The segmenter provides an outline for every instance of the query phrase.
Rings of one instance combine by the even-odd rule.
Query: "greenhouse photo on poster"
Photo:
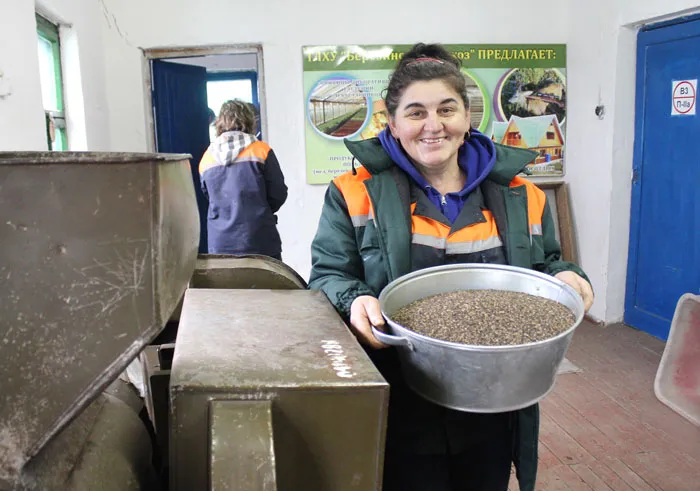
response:
[[[566,48],[564,44],[537,45],[445,45],[461,62],[470,101],[471,125],[498,143],[533,150],[538,156],[525,168],[525,173],[535,176],[561,176],[564,172],[566,113]],[[340,46],[306,46],[302,48],[307,183],[324,184],[351,168],[351,157],[342,140],[361,140],[376,137],[388,122],[388,116],[382,95],[393,69],[410,45],[344,45]]]

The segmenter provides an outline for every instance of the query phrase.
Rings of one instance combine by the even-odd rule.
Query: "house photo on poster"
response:
[[[539,154],[526,168],[526,174],[537,176],[562,176],[564,171],[566,112],[566,46],[562,44],[546,45],[478,45],[444,45],[461,61],[471,107],[471,125],[495,141],[506,145],[534,150]],[[352,158],[342,139],[361,140],[375,137],[385,128],[388,116],[382,95],[393,69],[411,45],[345,45],[341,46],[306,46],[302,48],[305,115],[306,172],[308,184],[325,184],[338,175],[350,170]]]

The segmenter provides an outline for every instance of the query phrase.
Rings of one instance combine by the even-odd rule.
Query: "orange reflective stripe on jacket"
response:
[[[222,164],[218,163],[208,148],[203,155],[200,161],[199,166],[199,171],[200,175],[203,175],[205,171]]]
[[[522,186],[525,186],[527,194],[529,229],[531,235],[542,235],[542,218],[546,202],[546,197],[545,193],[531,182],[523,178],[516,176],[509,185],[510,188]]]
[[[347,173],[335,178],[333,182],[342,194],[348,208],[348,211],[352,222],[355,227],[365,226],[368,220],[373,216],[371,203],[364,184],[365,180],[371,177],[370,173],[363,167],[356,168],[357,174]]]
[[[488,210],[482,210],[486,221],[473,224],[454,232],[450,233],[450,227],[445,224],[429,218],[418,215],[412,215],[412,243],[439,249],[445,250],[446,254],[467,254],[484,251],[502,245],[493,215]],[[412,203],[411,208],[412,214],[415,209],[416,205]]]
[[[264,164],[271,149],[267,143],[261,141],[257,141],[252,143],[242,150],[236,157],[232,164],[240,162],[255,162]],[[200,175],[202,175],[208,170],[215,167],[224,165],[224,163],[217,161],[209,148],[205,152],[200,161],[199,168]]]
[[[256,141],[244,148],[236,158],[234,162],[247,161],[253,161],[261,163],[265,163],[266,160],[270,151],[270,147],[267,143],[260,141]]]
[[[414,202],[411,206],[412,220],[412,243],[443,250],[448,254],[468,254],[503,246],[492,212],[482,209],[486,221],[472,224],[460,230],[450,233],[450,226],[433,219],[413,214],[416,205]],[[346,203],[351,220],[355,227],[364,227],[373,216],[372,206],[364,182],[372,176],[364,167],[357,167],[357,174],[347,173],[335,178],[333,182],[341,193]],[[515,177],[510,184],[511,188],[524,186],[527,194],[529,230],[531,235],[542,235],[542,217],[546,201],[546,194],[532,183],[521,177]]]

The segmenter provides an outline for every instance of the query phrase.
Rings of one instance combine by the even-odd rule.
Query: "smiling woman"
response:
[[[389,118],[389,126],[394,137],[399,141],[414,165],[425,178],[433,181],[433,186],[443,195],[452,192],[459,192],[465,184],[466,176],[460,169],[457,161],[459,148],[464,144],[470,121],[468,105],[455,90],[442,80],[419,81],[411,85],[405,90],[395,114]]]
[[[323,291],[349,325],[391,387],[383,483],[385,491],[507,491],[512,462],[516,466],[521,491],[533,491],[536,475],[538,423],[538,405],[512,412],[479,414],[457,411],[423,399],[409,388],[401,373],[397,352],[374,337],[371,326],[385,325],[377,296],[395,278],[430,267],[458,263],[508,264],[544,272],[573,285],[589,309],[593,295],[585,274],[574,264],[562,259],[545,193],[517,174],[537,155],[529,150],[500,146],[470,126],[470,108],[465,79],[459,61],[440,45],[417,44],[405,53],[391,77],[385,99],[389,125],[375,138],[344,142],[361,167],[335,178],[328,187],[317,234],[312,244],[312,268],[309,287]]]

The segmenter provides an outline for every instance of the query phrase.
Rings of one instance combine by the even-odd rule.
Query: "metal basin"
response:
[[[536,403],[552,390],[557,370],[564,357],[576,327],[580,324],[584,314],[584,305],[580,296],[574,289],[551,276],[531,270],[503,265],[461,264],[429,268],[409,274],[395,280],[385,287],[379,297],[382,312],[387,321],[388,335],[373,329],[375,336],[383,342],[398,348],[404,376],[408,385],[421,396],[437,404],[458,410],[480,413],[504,412],[524,408]],[[570,309],[576,318],[574,324],[565,332],[543,341],[518,345],[498,346],[477,346],[442,341],[418,334],[391,320],[392,315],[400,308],[412,302],[435,294],[471,289],[491,289],[526,293],[551,299]]]

